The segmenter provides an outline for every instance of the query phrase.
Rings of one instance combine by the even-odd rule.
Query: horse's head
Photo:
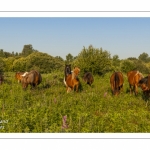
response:
[[[71,64],[67,65],[65,65],[65,75],[68,76],[66,75],[71,74]]]

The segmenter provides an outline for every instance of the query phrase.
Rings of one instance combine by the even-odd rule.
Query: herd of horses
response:
[[[137,70],[132,70],[127,73],[127,76],[129,84],[130,91],[131,95],[133,92],[136,96],[138,93],[138,87],[140,87],[142,89],[143,93],[145,96],[149,96],[150,94],[150,74],[147,74],[149,75],[145,77]],[[75,66],[73,70],[72,71],[70,63],[68,66],[66,63],[64,71],[64,85],[66,86],[66,90],[68,94],[70,91],[74,91],[78,92],[79,90],[80,82],[79,78],[80,68],[76,67]],[[38,85],[42,82],[42,77],[41,75],[38,71],[34,70],[33,70],[29,72],[16,72],[15,77],[18,81],[18,82],[22,84],[22,88],[25,89],[30,85],[32,89]],[[121,93],[122,90],[123,92],[124,77],[122,72],[114,72],[110,77],[110,82],[111,90],[113,95],[117,95]],[[83,81],[90,85],[91,86],[94,81],[94,78],[91,72],[86,72],[83,77]],[[2,84],[4,79],[2,75],[0,75],[0,84]]]
[[[148,97],[150,93],[150,74],[147,74],[149,75],[145,77],[137,70],[132,70],[128,72],[127,71],[127,76],[129,84],[130,90],[130,95],[131,93],[132,95],[133,91],[136,96],[138,93],[138,88],[139,86],[142,90],[144,95]],[[110,80],[110,81],[112,92],[113,95],[117,95],[123,90],[124,78],[122,73],[120,72],[115,72],[111,75]]]

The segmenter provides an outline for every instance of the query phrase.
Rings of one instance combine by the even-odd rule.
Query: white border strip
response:
[[[107,11],[109,12],[103,11],[105,12],[0,12],[0,17],[150,17],[150,11],[148,12],[113,12]]]
[[[150,139],[150,134],[148,133],[117,133],[86,133],[1,133],[0,135],[0,139]]]

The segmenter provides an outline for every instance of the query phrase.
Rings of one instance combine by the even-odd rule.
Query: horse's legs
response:
[[[134,87],[135,96],[136,95],[138,94],[138,88],[136,84]]]
[[[67,92],[68,94],[71,90],[71,88],[67,86]]]
[[[132,94],[133,90],[131,84],[129,84],[130,90],[130,94]]]
[[[76,88],[76,92],[78,92],[78,89],[79,85],[77,83]]]

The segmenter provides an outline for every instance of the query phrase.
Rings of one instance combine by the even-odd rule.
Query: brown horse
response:
[[[23,89],[26,89],[28,86],[29,83],[31,86],[31,88],[35,87],[41,83],[42,82],[42,78],[40,73],[37,71],[33,70],[29,72],[24,75],[22,75],[21,81]]]
[[[138,82],[139,88],[140,86],[142,90],[144,95],[147,96],[149,96],[150,92],[150,88],[148,86],[148,78],[149,80],[148,76],[143,78],[139,81],[139,84]]]
[[[122,89],[123,91],[123,82],[124,84],[123,74],[120,72],[115,72],[111,75],[110,80],[110,82],[113,96],[114,95],[118,95],[119,94]]]
[[[72,74],[68,74],[67,78],[66,76],[66,81],[67,93],[72,90],[74,90],[72,91],[76,90],[76,92],[78,92],[78,88],[80,83],[79,80],[78,75],[80,71],[81,70],[77,67],[75,67],[72,72]]]
[[[83,80],[88,84],[91,86],[91,85],[94,81],[93,75],[89,72],[86,72],[83,77]]]
[[[134,92],[136,96],[138,93],[138,88],[139,84],[138,86],[139,81],[143,78],[142,72],[141,74],[139,71],[133,70],[134,71],[129,71],[127,74],[129,84],[130,90],[130,94],[132,94]]]

